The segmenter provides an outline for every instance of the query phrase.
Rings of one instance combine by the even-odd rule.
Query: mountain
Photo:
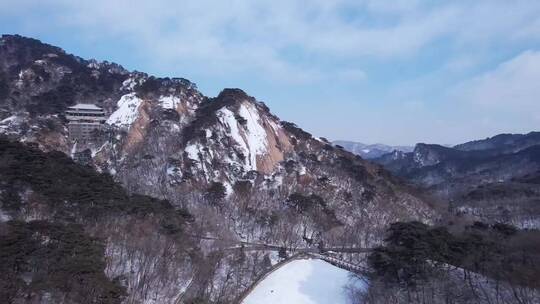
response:
[[[439,215],[415,190],[392,176],[383,168],[316,138],[292,123],[283,121],[271,113],[267,106],[239,89],[225,89],[216,97],[205,97],[192,82],[182,78],[157,78],[141,72],[127,70],[117,64],[83,59],[36,40],[14,35],[4,35],[0,40],[0,133],[7,138],[0,143],[12,152],[2,155],[12,173],[0,174],[2,226],[41,220],[51,225],[81,225],[83,234],[99,240],[98,245],[104,248],[92,258],[101,268],[95,269],[96,275],[129,303],[154,303],[191,302],[230,303],[277,260],[272,249],[243,250],[246,244],[265,244],[291,251],[295,248],[328,246],[371,247],[381,242],[389,222],[419,220],[429,224],[435,222]],[[107,113],[106,123],[84,140],[73,140],[65,110],[78,103],[98,106]],[[67,290],[54,287],[43,288],[37,296],[44,297],[53,288],[59,298]],[[22,273],[14,273],[14,277],[29,281]],[[25,152],[29,157],[17,156],[16,149]],[[13,200],[22,203],[10,209]],[[22,225],[24,231],[36,229]],[[48,278],[46,272],[38,278]]]
[[[469,214],[490,222],[507,222],[522,227],[540,227],[540,189],[537,180],[540,176],[540,132],[532,132],[528,134],[504,134],[483,140],[465,143],[451,148],[432,144],[417,144],[413,152],[407,153],[394,152],[382,156],[374,160],[395,174],[445,200],[450,201],[450,207],[458,214]]]
[[[481,140],[473,141],[454,146],[455,149],[464,151],[487,150],[497,150],[503,152],[516,152],[532,146],[540,144],[540,132],[531,132],[527,134],[499,134],[499,135]]]
[[[409,152],[413,151],[413,147],[405,146],[392,146],[381,144],[365,144],[358,142],[347,141],[341,140],[331,142],[335,145],[343,147],[346,150],[350,152],[360,156],[365,159],[372,159],[377,158],[383,155],[394,151]]]

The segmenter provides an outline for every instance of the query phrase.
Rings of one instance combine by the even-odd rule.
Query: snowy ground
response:
[[[244,300],[242,304],[344,304],[348,303],[346,286],[350,283],[361,284],[358,280],[352,280],[348,271],[341,269],[321,260],[311,259],[309,260],[295,260],[283,266],[271,274],[258,285]]]

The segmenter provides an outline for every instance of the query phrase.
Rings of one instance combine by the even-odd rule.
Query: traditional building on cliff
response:
[[[89,140],[92,136],[93,132],[97,130],[101,130],[107,118],[105,111],[101,108],[93,104],[79,104],[69,107],[65,114],[68,121],[69,121],[68,125],[69,137],[78,142],[83,142]]]

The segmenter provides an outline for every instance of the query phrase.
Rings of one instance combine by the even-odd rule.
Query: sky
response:
[[[77,0],[0,0],[0,33],[25,35],[55,45],[81,57],[116,62],[131,70],[136,70],[163,77],[185,77],[197,84],[203,94],[214,97],[225,87],[240,88],[268,105],[281,119],[293,122],[315,135],[333,140],[342,139],[371,143],[410,145],[420,142],[454,144],[504,133],[523,133],[540,129],[540,0],[449,1],[427,0],[233,0],[229,1],[187,0]]]

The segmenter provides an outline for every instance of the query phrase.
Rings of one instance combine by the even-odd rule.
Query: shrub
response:
[[[297,126],[296,124],[290,122],[282,121],[281,124],[285,129],[296,137],[300,139],[311,139],[312,135],[298,127]]]
[[[218,204],[225,198],[226,194],[226,189],[222,183],[220,182],[212,182],[208,188],[205,195],[206,199],[212,204],[216,205]]]

